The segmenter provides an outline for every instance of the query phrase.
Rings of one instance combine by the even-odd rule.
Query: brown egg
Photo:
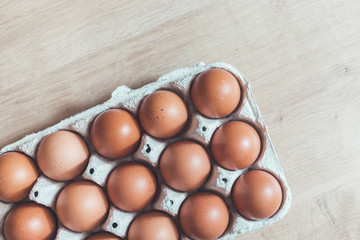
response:
[[[104,112],[97,116],[92,125],[91,130],[91,140],[97,152],[103,156],[112,159],[120,158],[128,156],[135,151],[139,144],[141,133],[140,128],[136,120],[133,115],[126,111],[121,109],[112,109]]]
[[[57,228],[56,225],[56,220],[51,210],[44,206],[33,202],[27,202],[16,206],[9,212],[5,219],[4,224],[4,235],[7,240],[49,240],[54,239]]]
[[[38,171],[32,159],[24,154],[17,152],[7,152],[0,156],[0,200],[8,202],[17,202],[22,200],[26,198],[29,194],[38,176]]]
[[[179,236],[178,230],[173,220],[168,215],[163,212],[159,211],[150,211],[141,214],[134,219],[129,228],[128,235],[128,240],[178,240]]]
[[[192,85],[191,92],[191,98],[194,105],[199,112],[204,115],[211,118],[220,118],[228,115],[233,112],[238,105],[241,97],[241,92],[239,84],[237,79],[230,73],[224,70],[214,68],[201,73],[197,76]]]
[[[211,143],[211,150],[214,157],[217,163],[223,167],[227,169],[232,170],[243,169],[249,167],[256,160],[259,155],[261,147],[261,141],[259,136],[257,132],[253,127],[248,124],[244,122],[238,121],[232,121],[224,124],[216,130],[212,138]]]
[[[87,240],[120,240],[122,239],[108,232],[99,232],[94,234],[92,234],[89,238],[88,236]]]
[[[148,205],[152,200],[156,192],[157,187],[157,183],[154,175],[150,169],[139,163],[127,163],[117,167],[110,175],[107,185],[107,189],[110,200],[119,208],[126,211],[136,211],[141,209]]]
[[[64,225],[71,230],[79,232],[89,231],[100,225],[104,220],[107,215],[108,207],[108,202],[105,194],[101,187],[89,181],[77,181],[79,182],[74,182],[66,186],[60,193],[57,200],[56,205],[57,214],[59,219],[62,223]]]
[[[223,199],[214,193],[208,192],[197,192],[186,199],[183,203],[180,209],[180,224],[185,233],[191,238],[204,240],[217,238],[222,235],[225,231],[228,225],[229,221],[229,211],[227,206]]]
[[[178,134],[184,127],[187,121],[188,117],[187,107],[182,99],[176,94],[170,91],[162,90],[153,93],[145,98],[141,104],[139,111],[139,115],[140,121],[142,125],[146,132],[155,137],[160,138],[169,138],[174,136]]]
[[[239,213],[245,217],[253,220],[257,220],[264,219],[270,217],[277,212],[281,204],[282,200],[282,190],[280,185],[278,181],[274,176],[269,173],[265,171],[259,170],[253,170],[245,173],[238,178],[233,186],[232,193],[232,199],[235,206]]]
[[[78,135],[70,131],[57,131],[45,137],[41,142],[37,151],[37,161],[40,168],[46,176],[54,180],[61,181],[67,181],[80,176],[87,166],[89,159],[89,150],[84,140]]]
[[[161,175],[165,182],[171,187],[177,190],[182,191],[190,191],[200,187],[203,183],[204,184],[208,177],[211,169],[211,164],[210,159],[205,149],[200,145],[192,141],[187,140],[183,140],[172,144],[167,147],[164,151],[161,156],[160,163],[159,163]]]

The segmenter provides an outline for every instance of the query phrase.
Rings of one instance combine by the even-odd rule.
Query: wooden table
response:
[[[63,1],[20,1],[0,0],[0,147],[19,139],[27,134],[41,130],[61,120],[106,100],[117,86],[124,85],[135,88],[156,80],[162,74],[177,68],[191,66],[200,61],[206,62],[225,61],[240,69],[251,82],[257,102],[268,126],[270,134],[293,194],[292,208],[286,217],[276,224],[242,236],[237,239],[360,239],[360,8],[360,2],[356,0],[298,1],[273,0],[269,1],[217,1],[213,0],[195,1]]]

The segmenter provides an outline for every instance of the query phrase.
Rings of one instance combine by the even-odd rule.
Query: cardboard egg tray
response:
[[[110,202],[110,209],[106,220],[102,225],[90,232],[82,233],[74,232],[64,227],[59,220],[56,239],[70,239],[74,240],[83,239],[95,232],[105,230],[123,238],[126,237],[127,229],[133,218],[141,212],[151,209],[156,209],[165,211],[174,217],[175,222],[179,225],[177,214],[182,203],[191,192],[178,192],[167,186],[161,178],[157,165],[161,153],[168,144],[183,139],[194,139],[203,145],[210,154],[209,144],[213,133],[219,126],[228,121],[238,119],[249,123],[258,131],[262,144],[260,155],[254,164],[247,169],[234,171],[227,170],[219,166],[211,156],[212,168],[209,178],[201,189],[215,191],[222,196],[229,207],[231,216],[229,225],[226,231],[219,239],[235,239],[237,235],[242,234],[272,224],[282,218],[289,211],[291,200],[290,190],[268,134],[264,121],[253,97],[250,84],[238,70],[226,63],[215,63],[207,65],[200,63],[192,67],[175,70],[162,76],[155,82],[150,83],[138,89],[131,89],[126,86],[121,86],[116,89],[109,100],[103,103],[62,121],[55,125],[37,133],[31,134],[16,142],[8,145],[0,150],[0,154],[9,151],[22,151],[36,160],[36,152],[38,144],[46,135],[62,129],[74,131],[80,134],[87,142],[90,152],[90,160],[85,172],[79,177],[70,182],[82,179],[90,180],[106,188],[107,177],[113,169],[122,162],[138,160],[146,162],[154,167],[159,186],[155,200],[143,210],[136,212],[126,212],[117,208]],[[187,105],[189,113],[189,119],[186,127],[180,134],[172,138],[163,140],[155,139],[143,131],[140,145],[133,155],[128,157],[115,160],[109,160],[97,154],[91,142],[89,134],[92,122],[97,115],[110,108],[125,108],[137,116],[138,108],[143,98],[159,89],[168,89],[180,95]],[[283,200],[278,212],[268,219],[256,221],[249,220],[241,216],[235,209],[230,196],[233,183],[238,177],[250,169],[263,169],[273,174],[281,184],[283,192]],[[210,119],[200,115],[192,105],[190,95],[190,88],[192,80],[200,73],[211,68],[222,68],[232,73],[239,81],[242,93],[240,104],[232,114],[224,118],[216,119]],[[56,213],[55,205],[57,197],[62,188],[70,183],[54,181],[41,174],[31,191],[28,198],[23,201],[34,201],[49,207]],[[4,239],[2,228],[4,219],[8,211],[13,207],[14,203],[0,202],[0,239]],[[182,231],[179,226],[180,239],[188,239]]]

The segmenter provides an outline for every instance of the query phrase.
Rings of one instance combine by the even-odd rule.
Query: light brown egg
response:
[[[129,228],[128,236],[128,240],[178,240],[179,236],[178,230],[174,222],[170,217],[170,216],[160,211],[150,211],[141,214],[134,219]]]
[[[170,91],[164,90],[159,90],[146,97],[141,104],[139,111],[139,117],[141,124],[147,133],[157,138],[169,138],[174,136],[178,134],[184,127],[187,121],[188,117],[187,107],[182,99],[176,94]]]
[[[183,140],[174,143],[168,146],[164,151],[161,156],[159,165],[160,169],[161,175],[165,182],[171,187],[177,190],[182,191],[190,191],[200,187],[200,186],[204,184],[208,177],[211,169],[211,164],[210,159],[205,149],[199,144],[195,142],[187,140]]]
[[[89,160],[89,150],[84,140],[78,135],[70,131],[58,131],[46,136],[41,142],[37,151],[37,161],[40,168],[45,175],[50,178],[57,181],[67,181],[75,178],[81,175],[86,168]]]
[[[257,132],[253,127],[248,124],[244,122],[238,121],[232,121],[224,124],[217,129],[214,134],[211,141],[211,150],[214,157],[217,163],[223,167],[227,169],[232,170],[243,169],[249,167],[256,160],[260,153],[261,145],[261,141],[259,136]]]
[[[56,209],[59,220],[68,228],[74,231],[80,232],[89,231],[100,225],[104,220],[107,215],[109,205],[105,194],[102,188],[94,183],[87,181],[77,181],[79,182],[74,182],[66,186],[59,194],[56,204]]]
[[[127,163],[117,167],[110,175],[107,185],[107,189],[110,200],[119,208],[126,211],[137,211],[142,209],[150,203],[155,195],[157,186],[157,183],[154,175],[150,169],[141,164],[137,163]]]
[[[107,232],[100,232],[93,234],[89,237],[88,236],[87,240],[120,240],[122,239],[118,237],[111,233]]]
[[[186,235],[193,239],[206,240],[215,239],[222,235],[225,231],[228,225],[229,221],[229,210],[224,200],[214,193],[208,192],[197,192],[186,199],[183,203],[180,209],[180,224]]]
[[[33,202],[27,202],[16,206],[12,209],[10,211],[6,217],[4,223],[4,235],[7,240],[49,240],[54,239],[57,230],[56,221],[54,215],[51,210],[44,206]]]
[[[134,152],[138,146],[140,141],[141,131],[136,119],[135,119],[133,115],[126,111],[121,109],[111,109],[104,112],[97,116],[92,125],[91,130],[91,140],[97,152],[103,156],[107,158],[114,159],[120,158],[128,156]]]
[[[197,110],[202,114],[208,117],[213,118],[220,118],[228,115],[234,111],[238,105],[241,97],[241,93],[240,86],[237,79],[230,73],[222,69],[218,69],[214,68],[201,73],[196,78],[193,82],[191,90],[191,98],[194,105]]]
[[[280,185],[278,181],[274,176],[269,173],[265,171],[259,170],[253,170],[245,173],[238,178],[233,186],[232,193],[232,199],[235,206],[239,213],[245,217],[253,220],[257,220],[264,219],[270,217],[277,212],[281,204],[282,200],[282,190]]]
[[[8,202],[17,202],[22,200],[26,198],[29,194],[38,176],[38,171],[32,159],[24,154],[17,152],[7,152],[0,156],[0,200]]]

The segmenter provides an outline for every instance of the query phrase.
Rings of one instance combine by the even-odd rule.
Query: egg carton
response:
[[[66,119],[51,127],[37,133],[31,134],[16,142],[8,145],[0,150],[0,154],[9,151],[18,151],[23,152],[35,159],[37,147],[42,139],[49,134],[64,129],[77,132],[85,139],[89,147],[90,153],[89,164],[81,176],[71,181],[76,181],[82,179],[90,180],[104,187],[111,171],[121,162],[138,160],[146,162],[155,167],[162,152],[167,145],[180,139],[193,139],[199,142],[208,150],[211,138],[215,130],[224,123],[230,120],[236,119],[248,122],[256,128],[262,141],[261,151],[257,160],[247,169],[232,171],[224,169],[212,160],[212,169],[210,177],[201,189],[215,191],[223,196],[230,209],[231,218],[227,230],[219,239],[227,240],[232,239],[241,234],[272,224],[284,217],[290,208],[291,200],[291,195],[289,187],[266,129],[266,125],[254,99],[250,84],[240,72],[229,64],[220,62],[207,65],[201,62],[190,68],[183,68],[175,70],[162,76],[156,81],[137,89],[131,89],[126,86],[120,86],[112,94],[108,101]],[[128,157],[116,160],[109,160],[97,154],[91,143],[89,131],[92,122],[96,116],[102,112],[111,108],[126,108],[136,116],[139,105],[145,96],[159,89],[168,89],[177,93],[184,99],[189,111],[189,122],[181,134],[168,140],[163,141],[152,137],[146,133],[142,134],[141,143],[135,153]],[[283,200],[277,213],[270,218],[258,221],[248,220],[239,214],[232,203],[230,197],[232,186],[237,178],[249,169],[263,169],[273,174],[279,181],[283,191]],[[242,91],[240,104],[232,114],[224,118],[216,119],[211,119],[204,117],[197,112],[192,105],[189,91],[192,80],[200,73],[211,68],[220,68],[231,72],[239,81]],[[56,239],[60,240],[67,239],[77,240],[84,239],[94,232],[105,230],[123,238],[125,237],[129,225],[136,215],[144,211],[151,209],[163,210],[174,217],[175,222],[179,225],[177,214],[182,203],[189,194],[188,192],[178,192],[168,187],[161,179],[158,169],[156,175],[160,186],[155,200],[143,210],[136,212],[126,212],[119,209],[110,202],[110,209],[106,220],[102,225],[90,232],[80,233],[69,230],[58,221],[58,228]],[[46,206],[56,212],[55,205],[57,197],[62,188],[69,183],[54,181],[41,174],[32,189],[27,199],[21,202],[33,201]],[[16,203],[8,203],[0,201],[0,239],[4,239],[2,228],[4,219],[7,213]],[[180,239],[188,239],[184,233],[180,229]]]

